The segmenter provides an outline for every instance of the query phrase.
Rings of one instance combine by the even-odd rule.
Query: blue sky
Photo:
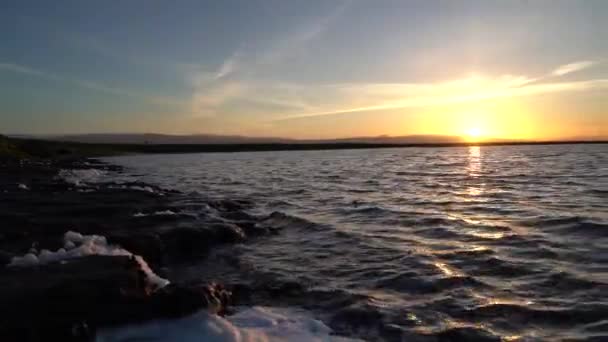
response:
[[[318,138],[388,134],[459,134],[474,126],[493,136],[524,138],[563,138],[573,136],[608,136],[608,1],[523,0],[503,1],[337,1],[2,1],[0,20],[0,133],[72,133],[119,132],[207,133]]]

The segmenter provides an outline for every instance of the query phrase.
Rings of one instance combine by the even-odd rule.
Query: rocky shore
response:
[[[78,158],[69,160],[51,159],[0,159],[0,275],[0,340],[5,341],[41,341],[45,340],[86,341],[94,339],[96,329],[162,318],[181,317],[203,309],[222,315],[234,299],[230,289],[216,283],[200,282],[177,283],[164,278],[163,270],[170,268],[171,264],[189,258],[203,258],[217,246],[240,242],[254,236],[272,233],[272,229],[264,226],[259,219],[244,211],[251,204],[241,201],[224,201],[210,200],[204,203],[188,203],[182,194],[139,182],[121,183],[102,182],[88,183],[87,177],[102,172],[121,172],[120,168],[90,159]],[[183,208],[188,208],[188,214],[179,214]]]

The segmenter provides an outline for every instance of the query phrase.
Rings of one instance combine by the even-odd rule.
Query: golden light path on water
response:
[[[468,149],[466,169],[466,173],[470,180],[463,200],[468,201],[475,201],[484,194],[486,185],[480,178],[483,172],[483,161],[482,148],[479,146],[470,146]],[[514,298],[502,298],[489,296],[485,294],[479,293],[472,289],[469,289],[470,294],[479,301],[479,306],[504,305],[517,305],[526,306],[534,304],[533,301]],[[493,334],[502,335],[502,341],[516,341],[522,339],[522,335],[505,335],[499,333],[486,324],[481,323],[475,324],[453,319],[445,319],[441,325],[446,329],[473,327],[485,330]],[[467,277],[467,274],[443,261],[438,260],[433,262],[433,266],[444,276],[448,278],[457,277]],[[484,232],[474,229],[468,229],[462,232],[466,234],[486,239],[499,239],[505,236],[505,232],[501,231],[497,232]],[[486,222],[483,218],[473,217],[468,217],[459,213],[458,215],[449,215],[455,219],[461,220],[472,225],[489,223],[491,225],[495,224],[491,222]],[[483,251],[489,249],[484,246],[475,245],[473,246],[461,246],[468,251]],[[534,331],[527,331],[528,336],[534,336]],[[427,251],[431,257],[434,253],[431,251]]]

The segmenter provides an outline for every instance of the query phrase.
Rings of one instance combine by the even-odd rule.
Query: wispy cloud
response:
[[[78,87],[114,95],[141,98],[151,103],[176,106],[176,105],[181,106],[183,102],[162,96],[150,96],[134,92],[133,91],[109,86],[96,82],[84,80],[36,69],[30,67],[12,63],[0,63],[0,70],[23,74],[37,77],[62,83],[67,83]]]
[[[310,105],[300,96],[300,91],[297,85],[268,81],[256,81],[267,67],[273,67],[283,62],[288,58],[303,52],[314,39],[322,35],[350,4],[350,0],[339,2],[334,10],[325,13],[301,26],[290,29],[275,38],[272,43],[259,49],[242,46],[224,60],[219,68],[215,72],[195,66],[189,66],[190,73],[185,74],[192,88],[191,103],[192,115],[198,117],[207,117],[216,115],[220,113],[220,107],[233,103],[241,102],[251,104],[255,107],[274,108],[281,111],[287,112],[317,109],[316,106]],[[256,108],[248,108],[248,112],[256,112]]]
[[[494,77],[479,75],[472,75],[458,79],[426,83],[347,83],[312,85],[251,79],[237,79],[224,80],[215,76],[212,82],[205,83],[193,93],[193,111],[195,115],[204,116],[221,114],[224,107],[239,104],[248,104],[242,108],[248,112],[260,114],[260,120],[272,122],[351,113],[425,107],[475,102],[502,98],[530,96],[542,94],[583,91],[594,89],[608,89],[608,79],[593,79],[577,81],[559,82],[545,75],[534,77],[522,75],[505,75]],[[562,75],[589,67],[591,62],[578,62],[556,68]]]
[[[223,62],[221,66],[217,71],[214,76],[214,80],[218,80],[223,78],[231,74],[237,70],[239,66],[239,61],[240,53],[237,49],[237,51]]]
[[[512,77],[508,76],[496,79],[474,78],[468,78],[454,81],[429,84],[391,84],[337,85],[322,89],[332,97],[337,97],[343,99],[339,105],[326,107],[321,111],[286,115],[274,121],[281,121],[302,118],[318,117],[350,113],[436,106],[475,102],[500,98],[528,96],[550,93],[580,91],[592,89],[608,89],[608,80],[604,79],[573,82],[562,82],[533,84],[522,78],[518,81]],[[357,105],[349,104],[349,99],[365,99],[362,101],[355,101]]]
[[[558,82],[532,83],[536,80],[521,76],[517,77],[507,75],[498,78],[470,77],[453,81],[433,83],[393,84],[383,84],[335,85],[321,88],[329,97],[341,99],[337,104],[324,107],[322,111],[298,113],[286,115],[274,121],[281,121],[302,118],[318,117],[350,113],[436,106],[464,103],[472,103],[480,101],[502,98],[529,96],[549,93],[583,91],[593,89],[608,89],[608,79],[603,79],[569,82]]]
[[[596,64],[596,62],[592,61],[578,61],[576,62],[571,63],[563,65],[562,65],[553,70],[552,75],[557,76],[561,76],[579,71],[586,69]]]
[[[330,28],[333,23],[339,18],[353,2],[349,0],[338,2],[338,5],[332,10],[301,26],[294,29],[289,30],[278,39],[258,57],[257,63],[262,64],[272,64],[288,57],[302,52],[307,46],[311,42],[322,35],[326,31]]]

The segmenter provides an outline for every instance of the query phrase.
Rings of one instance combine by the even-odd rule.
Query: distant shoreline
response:
[[[275,151],[338,150],[355,149],[406,148],[467,147],[472,146],[523,146],[546,145],[595,144],[608,144],[608,140],[596,141],[532,141],[524,142],[520,141],[500,142],[465,142],[443,143],[403,143],[397,144],[387,143],[264,143],[222,144],[142,144],[88,143],[18,138],[8,138],[7,140],[13,145],[14,149],[21,151],[26,155],[37,157],[64,158],[75,157],[93,157],[132,154],[166,154],[189,153],[217,153],[240,152]]]
[[[92,145],[105,145],[114,147],[121,151],[129,153],[158,154],[205,153],[259,152],[280,151],[303,151],[326,150],[369,149],[396,148],[430,148],[453,147],[488,146],[564,145],[577,144],[608,144],[608,141],[552,141],[548,142],[502,142],[468,143],[419,143],[397,144],[369,143],[353,143],[291,144],[282,143],[248,144],[152,144],[148,145],[140,144],[89,144]]]

